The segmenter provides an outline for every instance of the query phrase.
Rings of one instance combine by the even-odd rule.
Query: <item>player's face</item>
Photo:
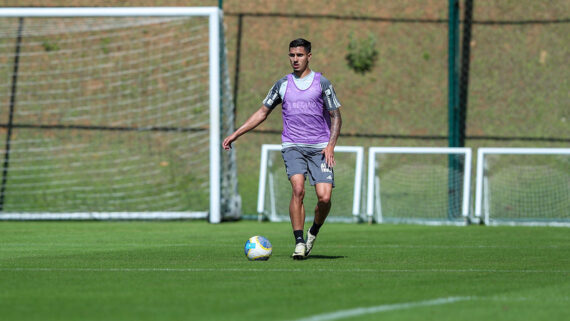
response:
[[[295,73],[302,74],[307,68],[311,57],[311,53],[307,53],[305,47],[293,47],[289,49],[289,57],[290,63]]]

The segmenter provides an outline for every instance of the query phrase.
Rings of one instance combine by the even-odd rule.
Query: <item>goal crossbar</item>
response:
[[[164,16],[209,16],[211,17],[220,15],[220,9],[216,7],[103,7],[68,7],[66,8],[3,8],[0,12],[0,17],[11,17],[15,18],[24,17],[133,17],[137,16],[141,17]]]

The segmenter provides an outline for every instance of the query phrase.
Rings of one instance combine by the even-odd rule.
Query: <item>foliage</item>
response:
[[[46,52],[57,51],[60,49],[58,44],[54,42],[47,40],[46,40],[42,42],[42,45],[44,49]]]
[[[378,56],[378,52],[375,47],[376,45],[376,41],[375,36],[370,32],[367,39],[359,40],[355,38],[353,33],[349,34],[348,54],[346,55],[346,59],[349,67],[357,73],[364,74],[371,71],[376,61]]]

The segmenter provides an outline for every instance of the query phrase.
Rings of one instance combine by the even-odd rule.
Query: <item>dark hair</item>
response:
[[[300,47],[304,47],[307,53],[310,53],[311,51],[311,42],[310,42],[307,40],[302,38],[298,38],[290,42],[289,47],[289,48]]]

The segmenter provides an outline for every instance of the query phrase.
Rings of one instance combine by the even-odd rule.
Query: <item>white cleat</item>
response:
[[[310,256],[309,255],[316,241],[316,236],[310,233],[310,230],[307,231],[306,251],[306,256]]]
[[[295,247],[294,253],[292,254],[292,258],[296,260],[302,260],[306,258],[306,244],[304,243],[297,243]]]

